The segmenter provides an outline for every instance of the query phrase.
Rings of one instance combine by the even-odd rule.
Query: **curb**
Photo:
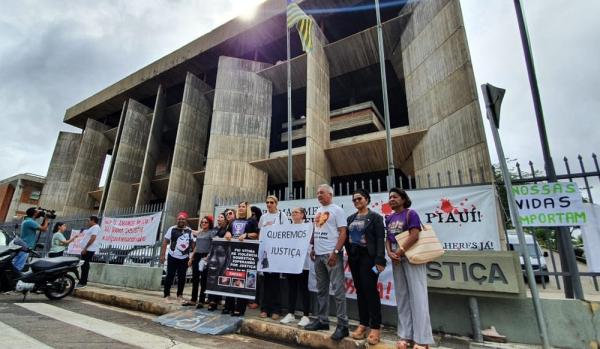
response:
[[[160,316],[168,313],[174,310],[177,310],[177,308],[167,305],[158,304],[155,302],[144,300],[135,300],[128,297],[98,292],[92,290],[80,289],[76,289],[72,296],[96,302],[119,307],[121,308],[143,312]]]

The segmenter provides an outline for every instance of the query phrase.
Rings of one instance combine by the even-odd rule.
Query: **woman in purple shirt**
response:
[[[434,343],[430,320],[428,302],[426,264],[410,264],[404,253],[411,248],[418,240],[421,229],[421,222],[418,215],[414,210],[410,210],[411,200],[403,189],[393,188],[389,192],[389,205],[394,212],[386,217],[386,227],[387,231],[386,248],[388,255],[392,261],[394,283],[398,314],[398,327],[397,334],[400,339],[397,343],[397,349],[405,349],[414,342],[414,349],[429,348],[429,345]],[[396,235],[408,230],[409,236],[403,244],[399,245],[396,240]]]

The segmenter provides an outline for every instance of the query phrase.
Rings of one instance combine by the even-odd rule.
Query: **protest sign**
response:
[[[254,300],[256,295],[258,251],[259,245],[259,241],[243,241],[233,240],[229,241],[222,239],[213,239],[211,252],[208,258],[208,264],[207,289],[206,293]]]
[[[132,246],[151,245],[156,242],[156,237],[160,222],[161,216],[160,212],[155,214],[137,217],[119,218],[104,217],[101,226],[102,233],[99,239],[100,243],[124,245]]]
[[[260,245],[258,255],[259,257],[258,270],[266,272],[277,272],[297,274],[301,273],[305,262],[312,232],[312,223],[307,223],[303,224],[289,224],[269,226],[262,229],[260,233]]]
[[[77,230],[72,230],[70,236],[70,238],[74,238],[74,240],[68,245],[67,252],[69,254],[78,255],[76,254],[81,254],[81,250],[82,250],[84,246],[81,243],[83,236],[84,236],[83,231]]]
[[[582,197],[576,183],[572,182],[554,183],[539,184],[517,185],[513,186],[513,195],[518,208],[519,218],[523,226],[531,226],[535,227],[542,226],[578,226],[586,223],[587,219],[585,210],[582,203]]]

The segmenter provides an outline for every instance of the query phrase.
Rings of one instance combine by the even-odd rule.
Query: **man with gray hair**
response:
[[[318,295],[318,319],[307,325],[305,329],[311,331],[329,329],[329,295],[330,283],[334,294],[336,306],[337,324],[335,332],[331,335],[331,339],[338,341],[349,335],[345,293],[345,279],[343,265],[343,254],[342,250],[346,237],[346,230],[347,222],[345,213],[341,208],[333,203],[333,188],[327,184],[321,184],[317,190],[317,198],[321,206],[316,212],[314,224],[313,242],[314,248],[311,252],[311,258],[313,259],[316,276]]]

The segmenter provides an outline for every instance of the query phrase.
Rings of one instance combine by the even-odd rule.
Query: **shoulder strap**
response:
[[[282,224],[283,224],[282,221],[282,214],[280,209],[279,212],[279,223]]]

